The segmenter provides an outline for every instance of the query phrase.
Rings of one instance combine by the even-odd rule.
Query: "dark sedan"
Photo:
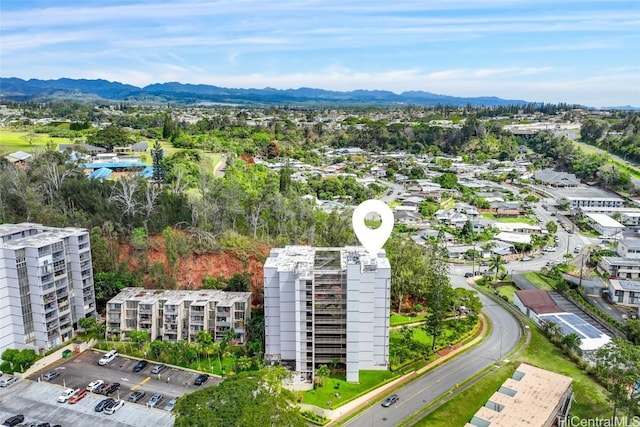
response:
[[[135,364],[133,368],[133,372],[139,372],[143,369],[148,365],[148,362],[145,360],[140,360]]]
[[[104,410],[106,406],[112,402],[114,402],[114,399],[112,398],[108,398],[101,401],[95,406],[94,410],[97,412],[101,412]]]
[[[21,414],[17,415],[15,415],[5,420],[3,424],[5,426],[15,426],[23,422],[25,417]]]
[[[120,388],[120,383],[116,382],[115,382],[111,384],[102,391],[102,394],[107,395],[109,395],[114,392]]]
[[[206,374],[201,374],[195,379],[194,384],[195,385],[199,385],[197,386],[204,384],[209,378],[210,377]]]

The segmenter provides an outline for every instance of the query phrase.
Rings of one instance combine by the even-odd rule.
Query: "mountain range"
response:
[[[186,84],[175,82],[153,84],[141,87],[98,79],[94,80],[61,78],[56,80],[22,79],[13,77],[0,79],[0,100],[5,99],[20,101],[34,100],[43,101],[58,99],[93,101],[105,100],[114,101],[153,102],[161,103],[172,102],[187,104],[220,103],[264,105],[275,104],[343,104],[370,105],[415,105],[490,106],[523,105],[531,103],[523,100],[509,100],[491,96],[483,97],[459,97],[435,94],[422,91],[409,91],[397,94],[390,91],[376,90],[333,91],[313,88],[281,89],[268,88],[260,89],[225,88],[211,85],[195,84]]]

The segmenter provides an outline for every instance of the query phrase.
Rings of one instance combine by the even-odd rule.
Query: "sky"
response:
[[[333,90],[388,90],[397,93],[413,90],[456,96],[489,96],[538,102],[581,104],[596,107],[632,105],[640,107],[640,1],[588,0],[269,0],[1,0],[0,5],[0,77],[52,79],[63,77],[112,80],[137,86],[173,81],[239,88],[290,88],[309,87]]]

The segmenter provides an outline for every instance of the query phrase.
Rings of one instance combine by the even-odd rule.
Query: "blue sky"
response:
[[[156,82],[202,83],[228,87],[281,88],[312,87],[337,90],[380,89],[395,91],[420,90],[456,96],[494,96],[531,101],[579,103],[592,106],[640,105],[640,1],[592,0],[426,0],[416,1],[394,0],[184,0],[151,1],[139,0],[1,0],[0,5],[0,73],[1,77],[40,78],[100,78],[141,86]]]

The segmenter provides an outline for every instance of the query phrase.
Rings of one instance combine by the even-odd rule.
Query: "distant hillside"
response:
[[[175,102],[188,104],[208,102],[252,104],[322,104],[425,105],[488,106],[521,105],[531,103],[523,100],[507,100],[495,97],[456,97],[420,91],[410,91],[399,94],[381,90],[359,90],[344,92],[310,88],[289,89],[283,90],[270,88],[258,89],[226,88],[210,85],[183,84],[176,82],[152,84],[142,88],[117,82],[102,80],[68,79],[47,80],[10,78],[0,78],[0,99],[31,100],[73,99],[151,102]]]

